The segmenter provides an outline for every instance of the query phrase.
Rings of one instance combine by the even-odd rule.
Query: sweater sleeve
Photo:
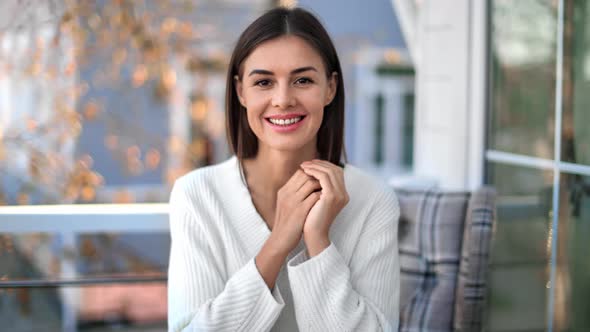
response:
[[[277,287],[271,292],[258,271],[253,258],[227,280],[219,263],[221,253],[214,252],[208,243],[206,235],[199,223],[200,216],[197,208],[189,210],[185,192],[175,185],[170,198],[170,222],[171,244],[168,275],[168,331],[270,331],[285,304]]]
[[[397,331],[399,315],[399,267],[397,237],[397,227],[399,216],[399,205],[393,191],[383,191],[377,199],[369,215],[348,266],[333,242],[319,254],[309,259],[304,250],[288,262],[289,278],[293,295],[297,322],[301,331]]]

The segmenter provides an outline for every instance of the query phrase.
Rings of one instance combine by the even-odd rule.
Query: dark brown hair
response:
[[[237,95],[235,77],[240,74],[240,68],[244,60],[262,43],[286,35],[292,35],[300,37],[312,46],[320,55],[326,68],[326,74],[329,78],[335,71],[337,75],[337,89],[333,101],[324,108],[324,117],[317,135],[317,148],[320,159],[326,160],[337,165],[342,165],[341,159],[347,160],[344,148],[344,113],[345,99],[342,70],[335,48],[326,30],[315,16],[306,10],[299,8],[287,8],[279,7],[268,11],[249,25],[239,38],[233,51],[228,70],[226,88],[226,119],[227,139],[232,150],[239,160],[255,157],[258,151],[258,140],[248,123],[246,110],[240,103]]]

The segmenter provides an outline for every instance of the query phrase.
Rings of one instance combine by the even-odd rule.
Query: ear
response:
[[[243,96],[243,85],[241,80],[238,75],[235,75],[234,77],[234,81],[235,85],[236,93],[238,97],[240,103],[244,108],[246,107],[245,104]]]
[[[333,100],[337,91],[338,81],[339,77],[337,72],[333,72],[329,78],[328,79],[328,92],[326,96],[325,106],[329,105]]]

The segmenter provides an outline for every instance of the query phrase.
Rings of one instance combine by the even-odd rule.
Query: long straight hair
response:
[[[322,123],[317,134],[317,149],[320,159],[342,166],[342,158],[346,163],[346,155],[344,147],[344,113],[345,99],[342,70],[335,48],[326,30],[314,15],[304,9],[279,7],[268,11],[257,19],[246,28],[239,38],[232,54],[227,74],[226,91],[226,126],[228,143],[239,161],[255,157],[258,151],[258,139],[248,124],[246,110],[240,103],[237,95],[235,77],[241,78],[241,66],[243,62],[253,51],[257,47],[267,41],[287,35],[293,35],[303,39],[317,51],[323,60],[328,78],[335,72],[337,76],[337,90],[332,102],[324,108],[324,115]]]

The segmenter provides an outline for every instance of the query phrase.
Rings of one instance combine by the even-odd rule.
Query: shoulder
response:
[[[174,183],[171,193],[171,202],[178,199],[193,200],[196,198],[201,198],[210,196],[217,191],[217,187],[223,186],[218,180],[227,178],[232,169],[232,163],[235,161],[233,156],[225,161],[217,164],[203,167],[193,170],[178,178]]]
[[[369,212],[382,211],[388,214],[399,215],[399,203],[395,192],[392,186],[388,184],[385,180],[379,178],[351,164],[346,164],[344,172],[345,174],[345,182],[347,191],[350,197],[350,202],[358,209],[367,208]]]
[[[376,199],[381,200],[392,200],[397,198],[393,187],[384,180],[377,177],[351,164],[346,164],[344,172],[345,179],[345,183],[350,196],[351,191],[358,196],[367,197],[368,202]]]

